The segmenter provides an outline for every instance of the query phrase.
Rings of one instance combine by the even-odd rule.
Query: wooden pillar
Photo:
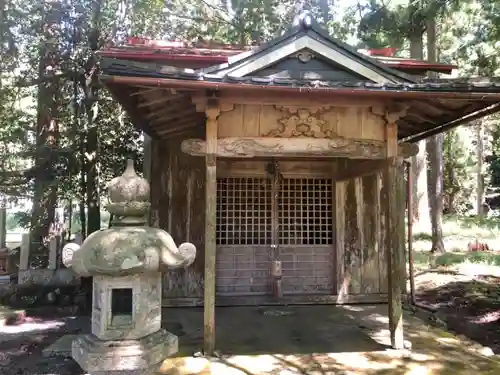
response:
[[[399,166],[402,162],[401,158],[397,157],[397,125],[394,123],[389,123],[386,129],[387,157],[391,161],[384,173],[384,181],[386,196],[385,203],[386,229],[386,240],[388,283],[388,309],[391,346],[395,349],[404,349],[403,328],[402,299],[402,282],[401,278],[404,273],[402,260],[403,256],[401,252],[401,233],[399,233],[404,226],[399,223],[401,216],[398,211],[404,208],[404,202],[400,201],[402,196],[399,191],[401,185],[400,180],[403,176],[399,176],[401,169]]]
[[[217,131],[218,124],[217,121],[220,111],[216,105],[209,105],[206,110],[207,121],[206,122],[206,195],[205,238],[205,258],[204,281],[204,351],[206,355],[212,355],[215,348],[215,293],[216,271],[216,176]]]

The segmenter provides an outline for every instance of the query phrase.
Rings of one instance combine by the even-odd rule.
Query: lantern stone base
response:
[[[152,373],[152,369],[166,358],[178,352],[178,337],[167,331],[163,329],[137,340],[101,340],[92,334],[79,335],[72,343],[72,357],[85,371],[91,375],[112,374],[145,374]]]

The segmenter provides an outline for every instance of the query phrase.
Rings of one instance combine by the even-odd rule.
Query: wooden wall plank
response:
[[[152,177],[152,223],[170,233],[177,245],[186,241],[192,242],[197,248],[197,253],[194,263],[186,269],[171,270],[164,272],[163,293],[164,298],[201,297],[203,293],[204,247],[204,197],[205,193],[204,189],[205,171],[203,158],[192,157],[181,152],[179,138],[169,140],[153,140]],[[188,136],[200,136],[200,130],[193,130]]]
[[[362,227],[364,236],[363,257],[362,284],[361,289],[363,293],[379,293],[379,235],[377,222],[380,220],[379,209],[380,211],[377,187],[378,176],[376,175],[362,177],[363,199],[363,206],[364,208],[362,217],[363,221]]]
[[[235,104],[233,110],[222,113],[218,120],[218,137],[223,138],[225,137],[240,136],[243,134],[244,128],[244,114],[245,106],[241,104]]]
[[[240,136],[251,136],[254,134],[258,134],[260,126],[260,117],[262,110],[262,106],[258,105],[245,105],[243,108],[243,114],[242,121],[243,119],[242,130]]]
[[[376,192],[374,206],[374,211],[377,218],[375,225],[376,237],[378,241],[378,259],[379,281],[379,293],[387,293],[387,255],[385,239],[385,212],[382,208],[382,199],[384,199],[383,184],[382,173],[377,173],[375,181],[375,188]]]
[[[348,286],[349,280],[347,280],[344,272],[345,254],[345,227],[346,221],[345,216],[346,194],[346,188],[347,182],[337,182],[335,185],[335,197],[336,203],[335,222],[336,268],[335,266],[336,274],[336,287],[339,303],[347,299],[348,295]]]
[[[361,271],[363,262],[362,257],[362,231],[361,227],[362,223],[360,213],[361,200],[360,199],[360,179],[352,179],[347,182],[346,191],[345,222],[345,245],[344,268],[345,278],[349,279],[348,290],[348,294],[357,294],[361,293],[361,289],[362,275]]]

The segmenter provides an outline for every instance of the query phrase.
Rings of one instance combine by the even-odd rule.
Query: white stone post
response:
[[[2,206],[0,208],[0,248],[2,249],[6,248],[6,233],[7,235],[6,226],[7,213],[6,204],[6,200],[7,199],[3,198]]]
[[[79,245],[81,245],[83,241],[82,240],[82,236],[80,232],[79,232],[75,234],[74,240],[73,242]]]
[[[20,256],[19,269],[20,271],[24,271],[28,269],[29,263],[30,241],[30,233],[23,233],[22,236],[22,240],[20,248]]]
[[[58,256],[57,258],[58,248],[58,236],[55,236],[50,239],[49,246],[49,253],[48,266],[47,268],[51,270],[56,270],[57,268],[57,262]]]

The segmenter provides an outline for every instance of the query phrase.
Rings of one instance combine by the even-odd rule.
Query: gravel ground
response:
[[[53,356],[46,359],[43,355],[43,350],[58,339],[66,334],[84,332],[88,330],[88,317],[70,317],[57,319],[26,318],[22,323],[11,325],[0,326],[0,375],[81,375],[86,373],[72,359],[59,356]]]

